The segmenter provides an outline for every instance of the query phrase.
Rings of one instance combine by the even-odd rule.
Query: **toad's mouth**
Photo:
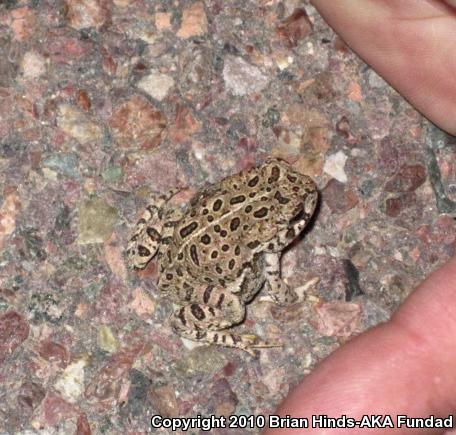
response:
[[[294,217],[290,219],[290,223],[293,223],[302,220],[306,215],[304,208],[304,204],[299,204],[299,206],[295,209],[294,213]]]

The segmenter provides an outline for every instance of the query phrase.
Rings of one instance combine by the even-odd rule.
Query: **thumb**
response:
[[[426,418],[430,415],[448,417],[456,408],[456,379],[454,372],[456,365],[456,348],[453,343],[456,332],[456,258],[433,274],[417,288],[389,321],[360,335],[339,349],[324,361],[296,387],[280,406],[277,413],[283,416],[307,417],[311,421],[311,415],[325,415],[336,417],[344,415],[357,419],[365,415],[389,415],[395,424],[397,415]],[[327,429],[315,428],[315,432],[327,434],[354,433],[357,429]],[[399,433],[439,433],[429,429],[416,429],[401,427]],[[383,429],[378,428],[368,433],[389,433],[398,430],[389,428]],[[280,429],[281,434],[300,434],[294,429]],[[279,433],[271,428],[266,434]],[[360,433],[364,433],[366,429],[359,429]],[[306,434],[313,429],[305,429]]]

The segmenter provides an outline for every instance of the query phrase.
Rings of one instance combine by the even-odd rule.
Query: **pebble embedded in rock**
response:
[[[29,334],[29,325],[21,315],[14,311],[10,311],[0,316],[0,366],[4,361],[4,360],[14,352],[25,340]]]
[[[66,104],[61,104],[58,109],[57,125],[68,135],[82,144],[99,141],[102,137],[103,132],[99,124],[92,120],[84,113],[73,106]]]
[[[30,79],[35,79],[43,75],[46,71],[46,63],[45,58],[38,53],[34,51],[29,51],[24,54],[21,64],[21,69],[23,74],[25,78]]]
[[[384,211],[388,216],[395,217],[399,216],[402,211],[410,207],[415,203],[416,199],[415,195],[412,191],[412,193],[404,193],[397,196],[391,197],[386,199],[384,205]]]
[[[348,188],[345,184],[340,182],[335,179],[331,179],[326,186],[322,192],[323,200],[329,207],[333,213],[344,213],[351,209],[358,203],[358,199],[354,192]]]
[[[10,16],[10,23],[11,29],[14,34],[14,38],[18,41],[24,42],[30,38],[34,33],[38,27],[37,18],[37,13],[36,9],[30,6],[23,6],[12,10]]]
[[[102,0],[66,0],[66,15],[69,25],[77,30],[92,27],[99,27],[103,25],[108,18],[109,12],[109,3]]]
[[[16,218],[20,211],[21,207],[21,201],[18,192],[15,190],[8,192],[4,192],[3,202],[0,208],[0,248],[1,250],[4,246],[8,237],[15,231],[16,227]]]
[[[42,341],[36,349],[36,353],[45,360],[57,365],[62,368],[66,367],[70,359],[70,355],[68,351],[65,346],[59,343],[50,340]]]
[[[57,172],[69,177],[76,178],[78,175],[78,158],[76,154],[59,153],[55,153],[42,160],[42,165]]]
[[[133,292],[133,300],[130,302],[129,307],[136,312],[137,315],[141,317],[148,318],[152,315],[155,310],[156,306],[156,302],[147,295],[146,292],[139,288],[136,288]]]
[[[106,201],[100,198],[93,198],[82,203],[79,208],[79,233],[78,242],[79,244],[102,243],[107,240],[108,240],[111,235],[118,216],[117,209],[108,204]]]
[[[57,380],[55,384],[55,389],[61,393],[62,395],[68,402],[73,403],[77,402],[84,390],[84,368],[87,364],[86,358],[82,358],[75,361],[66,367],[61,376]]]
[[[241,96],[260,91],[266,87],[268,83],[268,77],[262,73],[259,68],[248,63],[240,57],[232,56],[230,55],[225,58],[223,72],[223,77],[228,91],[237,96]]]
[[[312,32],[312,24],[309,19],[306,12],[304,8],[296,8],[290,16],[283,21],[277,28],[277,33],[279,37],[283,39],[286,45],[290,48],[296,47],[298,43]]]
[[[106,325],[102,325],[98,330],[98,334],[97,341],[99,348],[106,352],[111,353],[115,352],[118,348],[118,341],[114,335],[110,327]]]
[[[178,37],[185,39],[196,36],[200,36],[206,34],[208,30],[208,24],[203,2],[197,2],[192,5],[184,10],[182,15],[182,19],[181,26],[178,31],[177,34]]]
[[[109,121],[110,126],[114,137],[116,141],[121,147],[134,149],[138,148],[147,149],[152,149],[156,147],[161,143],[163,131],[166,126],[166,119],[162,113],[144,98],[139,96],[133,96],[116,108],[113,113]]]
[[[79,89],[76,94],[75,97],[76,102],[79,107],[86,112],[90,110],[91,106],[91,101],[89,96],[86,90],[82,89]]]
[[[161,101],[167,96],[169,91],[174,85],[174,80],[171,76],[164,74],[154,72],[142,78],[138,83],[138,87],[155,99]]]
[[[347,183],[347,176],[345,170],[345,164],[347,160],[346,154],[342,151],[338,151],[338,152],[327,157],[324,164],[323,171],[334,178],[341,183]]]
[[[169,384],[156,387],[151,387],[148,393],[148,397],[157,411],[161,415],[169,417],[179,417],[179,404],[176,397],[176,392],[174,386]]]
[[[171,27],[171,20],[172,14],[169,12],[157,12],[155,15],[155,25],[157,29],[161,31],[170,29]]]
[[[212,373],[223,368],[226,363],[226,360],[223,354],[219,352],[212,346],[198,346],[190,351],[178,361],[176,363],[176,368],[186,376],[191,376],[197,373]]]
[[[420,165],[403,165],[399,170],[397,174],[390,180],[389,180],[385,186],[385,191],[390,192],[411,192],[415,190],[425,182],[426,178],[426,172],[424,167]]]
[[[20,411],[26,415],[30,415],[39,405],[45,397],[45,390],[39,383],[27,380],[21,385],[17,398],[17,402],[19,406]]]

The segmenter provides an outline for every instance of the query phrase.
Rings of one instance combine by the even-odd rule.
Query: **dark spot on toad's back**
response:
[[[247,245],[250,249],[254,249],[260,245],[260,242],[257,240],[253,241],[252,241],[248,243],[247,244]]]
[[[204,234],[201,238],[202,239],[200,239],[203,244],[209,245],[211,243],[211,239],[209,235],[208,234]]]
[[[237,217],[236,217],[232,219],[230,223],[230,229],[231,231],[235,231],[238,228],[240,224],[240,219]]]
[[[280,169],[276,166],[274,166],[271,171],[271,175],[268,179],[268,183],[271,184],[276,183],[278,180],[280,176]]]
[[[246,197],[243,195],[239,195],[230,199],[230,204],[233,205],[241,203],[245,201]]]
[[[256,210],[253,214],[254,217],[257,218],[261,218],[265,217],[268,213],[268,209],[265,207],[261,207],[260,209]]]
[[[197,222],[193,222],[188,225],[180,230],[180,233],[179,233],[182,238],[188,237],[198,226],[198,224]]]
[[[279,203],[283,205],[288,203],[291,200],[287,198],[282,196],[280,192],[281,191],[277,191],[274,197]]]
[[[195,245],[191,245],[190,250],[190,255],[192,260],[194,264],[199,266],[199,261],[197,253],[197,249]]]
[[[214,203],[212,208],[214,212],[215,211],[219,211],[222,206],[223,203],[221,199],[217,199]]]
[[[250,187],[254,187],[258,184],[259,178],[259,177],[257,174],[256,176],[249,180],[248,185]]]

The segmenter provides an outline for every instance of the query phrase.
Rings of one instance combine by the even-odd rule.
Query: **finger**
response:
[[[444,2],[445,3],[450,6],[456,8],[456,0],[443,0]]]
[[[393,419],[400,414],[417,417],[427,417],[431,415],[446,417],[456,408],[456,380],[454,373],[456,366],[456,348],[453,343],[456,332],[456,258],[431,276],[417,288],[389,322],[367,331],[339,349],[324,361],[307,377],[299,384],[279,407],[278,414],[311,418],[312,415],[326,415],[337,417],[344,415],[358,419],[363,415],[390,415]],[[313,429],[314,433],[335,434],[354,433],[355,429]],[[441,433],[437,431],[400,428],[400,433]],[[386,428],[369,431],[369,433],[391,433],[399,430]],[[299,431],[282,429],[280,434],[299,434]],[[266,434],[278,434],[271,428]],[[310,433],[311,429],[303,429],[302,433]]]
[[[354,51],[368,63],[420,111],[432,121],[452,134],[456,134],[456,119],[453,114],[456,110],[456,53],[454,49],[456,38],[454,30],[456,23],[455,11],[442,1],[410,0],[406,2],[399,0],[313,0],[312,3],[326,20]]]

